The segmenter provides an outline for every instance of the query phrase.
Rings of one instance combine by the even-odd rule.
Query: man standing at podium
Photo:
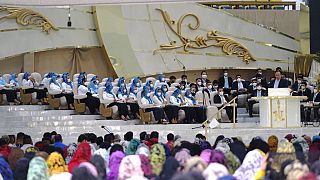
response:
[[[269,88],[288,88],[289,84],[289,81],[285,79],[283,79],[281,78],[282,74],[281,71],[276,71],[275,74],[275,80],[270,81],[269,84]]]

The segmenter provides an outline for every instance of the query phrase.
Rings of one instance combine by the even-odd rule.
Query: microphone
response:
[[[112,130],[110,130],[105,126],[101,126],[101,128],[108,132],[110,135],[111,131]]]

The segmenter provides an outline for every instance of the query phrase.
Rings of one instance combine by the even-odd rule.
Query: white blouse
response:
[[[80,85],[78,88],[78,95],[86,95],[87,91],[88,93],[88,88],[83,85]]]
[[[53,91],[61,91],[61,87],[58,85],[54,83],[50,83],[50,89]]]
[[[130,93],[129,96],[130,101],[137,101],[137,98],[135,94],[134,93]]]
[[[62,85],[62,90],[64,90],[64,92],[68,93],[72,93],[73,92],[73,88],[69,85],[67,83],[63,82]]]
[[[180,99],[173,96],[170,97],[170,102],[171,104],[179,106],[182,102],[183,103]]]
[[[155,105],[164,105],[166,103],[166,99],[164,98],[160,100],[157,96],[154,95],[153,97],[153,101]]]
[[[117,100],[115,101],[119,100],[114,93],[111,94],[106,92],[105,90],[103,93],[103,99],[108,101],[112,101]]]
[[[118,94],[118,99],[123,101],[127,101],[126,100],[128,96],[129,95],[126,95]]]
[[[29,87],[34,87],[34,85],[32,81],[30,80],[23,79],[22,82],[22,86]]]

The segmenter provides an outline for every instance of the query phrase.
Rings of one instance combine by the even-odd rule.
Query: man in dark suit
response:
[[[309,98],[305,100],[302,101],[307,102],[312,101],[312,94],[311,90],[307,88],[307,84],[306,82],[302,82],[300,86],[300,89],[298,91],[298,96],[306,96]]]
[[[276,71],[275,74],[275,79],[269,82],[269,88],[288,88],[289,84],[290,85],[288,80],[284,79],[281,78],[282,74],[281,71]]]
[[[258,97],[267,96],[267,91],[264,89],[263,88],[261,84],[257,84],[257,86],[255,90],[253,90],[252,94],[251,92],[251,97]],[[257,103],[258,103],[258,101],[250,99],[248,99],[249,115],[251,117],[253,117],[252,113],[253,109],[253,105]]]
[[[236,92],[237,95],[242,94],[244,94],[248,92],[248,84],[245,80],[241,79],[241,75],[237,75],[236,78],[237,79],[233,81],[231,90]]]
[[[228,103],[228,97],[225,93],[224,95],[224,90],[221,86],[219,89],[218,87],[218,95],[217,93],[214,97],[214,104],[220,104],[221,106],[217,108],[220,109],[224,106],[222,105],[224,105]],[[226,108],[225,109],[227,114],[230,121],[232,122],[233,118],[233,107],[231,106],[226,106]],[[236,116],[237,118],[237,113]]]
[[[228,71],[226,70],[224,70],[224,72],[223,76],[219,78],[219,87],[223,87],[224,91],[225,94],[229,94],[232,86],[232,78],[228,76]]]
[[[316,88],[315,87],[314,91],[310,96],[309,102],[311,102],[313,103],[313,107],[308,107],[301,109],[302,113],[304,109],[305,112],[301,114],[301,119],[305,121],[310,121],[311,112],[312,108],[314,112],[314,118],[317,119],[319,118],[319,112],[320,96],[320,92],[319,94],[320,87]],[[303,86],[307,83],[302,83],[301,86]],[[305,114],[306,112],[306,119],[304,118]]]

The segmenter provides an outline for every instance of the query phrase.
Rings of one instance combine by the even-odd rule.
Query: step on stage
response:
[[[34,143],[41,140],[43,133],[54,131],[62,135],[64,143],[76,142],[77,138],[81,133],[92,132],[99,136],[105,135],[108,132],[100,126],[104,126],[113,133],[118,134],[123,138],[124,133],[128,131],[134,132],[134,137],[139,137],[140,132],[145,131],[149,133],[155,130],[160,133],[160,142],[166,142],[166,134],[171,133],[181,136],[183,140],[193,141],[196,134],[199,133],[204,133],[204,128],[192,128],[197,127],[201,124],[172,124],[164,125],[158,124],[144,125],[140,124],[140,120],[130,120],[126,121],[118,120],[101,120],[102,117],[98,115],[74,115],[75,112],[71,110],[48,110],[50,106],[32,105],[24,105],[22,106],[0,106],[0,135],[7,134],[16,134],[20,131],[32,136]],[[227,137],[241,137],[245,143],[249,143],[252,138],[256,136],[260,136],[267,140],[268,136],[275,135],[279,137],[283,137],[289,133],[295,134],[299,136],[305,134],[311,136],[319,134],[320,128],[312,126],[295,128],[263,128],[259,127],[259,117],[257,116],[250,118],[244,110],[238,109],[238,123],[236,124],[236,128],[232,128],[232,123],[221,123],[219,128],[209,130],[209,139],[210,143],[213,143],[218,135],[222,134]]]

